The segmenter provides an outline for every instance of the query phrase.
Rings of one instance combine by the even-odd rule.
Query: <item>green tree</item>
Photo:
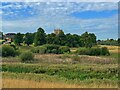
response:
[[[34,41],[34,45],[37,46],[42,45],[46,43],[46,35],[44,31],[44,29],[40,28],[39,27],[35,35]]]
[[[34,38],[34,34],[30,33],[26,33],[23,38],[24,39],[24,43],[28,45],[28,46],[33,43]]]
[[[49,34],[46,36],[46,43],[49,44],[54,44],[55,43],[55,39],[56,35],[53,33]]]
[[[80,40],[81,38],[82,46],[89,48],[88,47],[90,48],[94,45],[96,44],[96,36],[93,34],[86,32],[82,34]]]
[[[23,41],[23,34],[19,33],[17,33],[14,38],[14,43],[17,45],[21,45],[21,44]]]
[[[63,45],[64,47],[66,40],[66,36],[62,30],[60,33],[56,35],[55,39],[54,44],[61,45]]]

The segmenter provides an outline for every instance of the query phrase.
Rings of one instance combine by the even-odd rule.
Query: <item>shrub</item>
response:
[[[76,54],[83,55],[89,55],[90,51],[89,52],[89,48],[79,48],[76,52],[78,53]]]
[[[39,49],[38,51],[37,47],[35,47],[31,49],[31,52],[34,53],[39,53]]]
[[[20,56],[22,62],[29,62],[33,60],[34,60],[34,56],[33,53],[29,52],[23,52]]]
[[[16,52],[14,48],[9,45],[3,45],[2,48],[2,56],[4,57],[13,56],[13,58],[16,54]]]
[[[11,48],[12,46],[15,50],[19,49],[13,44],[10,44]]]
[[[44,44],[46,45],[42,45],[48,49],[46,50],[50,50],[57,49],[58,50],[60,46],[59,45],[51,44]]]
[[[59,48],[60,46],[59,45],[51,44],[46,44],[42,46],[46,48],[46,53],[47,53],[59,54]]]
[[[53,49],[52,51],[51,49],[51,53],[56,54],[58,54],[58,50],[57,49]]]
[[[93,55],[97,56],[101,55],[101,48],[98,48],[94,47],[96,48],[92,48],[88,51],[90,51],[89,54],[89,55]]]
[[[109,51],[106,47],[102,47],[101,50],[102,51],[101,54],[104,55],[110,55]]]
[[[79,48],[76,52],[77,54],[82,55],[89,55],[93,56],[106,55],[110,55],[109,50],[105,47],[101,48],[95,47],[91,48]]]
[[[47,48],[43,46],[39,46],[41,47],[38,47],[40,55],[41,54],[45,54],[47,49]]]
[[[69,53],[70,52],[70,48],[67,46],[61,46],[60,45],[59,50],[60,53],[64,53],[68,52]]]
[[[34,53],[36,53],[45,54],[47,49],[47,48],[43,46],[39,46],[34,48],[33,48],[30,50]]]

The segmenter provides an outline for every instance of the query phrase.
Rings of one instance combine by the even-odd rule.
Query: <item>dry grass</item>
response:
[[[120,49],[120,47],[118,46],[111,46],[105,45],[101,45],[101,47],[107,47],[111,53],[116,53],[120,52],[120,50],[117,49]]]
[[[3,79],[3,88],[80,88],[80,86],[75,85],[71,85],[60,83],[54,83],[52,82],[53,83],[44,81],[38,82],[37,82],[30,80],[24,80],[20,79],[22,80],[16,79]]]
[[[36,54],[35,57],[37,60],[36,62],[39,63],[45,63],[60,64],[66,64],[75,63],[73,64],[77,63],[81,64],[85,63],[89,63],[93,64],[91,63],[98,64],[114,64],[115,63],[115,59],[110,57],[103,57],[95,56],[81,55],[77,56],[77,57],[77,61],[76,58],[74,60],[74,56],[75,58],[76,56],[77,55],[63,55],[65,54],[60,55],[52,54],[53,55],[49,54],[45,54],[41,55],[40,54]]]
[[[72,84],[61,83],[55,82],[50,82],[44,81],[38,82],[30,80],[24,80],[20,79],[22,80],[18,79],[3,79],[2,87],[5,88],[117,88],[117,86],[113,86],[115,87],[111,86],[113,85],[107,84],[106,85],[101,83],[101,84],[98,85],[94,83],[94,84],[85,85],[85,84],[78,85]]]

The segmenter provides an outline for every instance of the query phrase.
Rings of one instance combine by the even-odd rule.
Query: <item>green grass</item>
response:
[[[20,63],[19,57],[13,57],[3,58],[3,62],[6,62],[2,64],[2,72],[3,78],[24,79],[38,81],[44,80],[52,82],[58,82],[58,81],[66,83],[77,84],[81,84],[81,83],[85,85],[90,84],[105,84],[103,85],[109,84],[113,86],[115,86],[117,85],[118,75],[118,68],[117,63],[118,57],[118,53],[114,53],[112,51],[110,56],[98,56],[100,57],[92,56],[80,56],[73,54],[51,55],[44,55],[36,54],[37,58],[36,56],[35,58],[37,61],[33,63],[29,64],[24,63]],[[28,47],[29,46],[19,46],[19,48],[21,52],[28,51],[32,48],[32,46]],[[76,48],[72,48],[73,52],[77,49]],[[62,63],[65,62],[66,60],[66,63]],[[17,63],[12,63],[15,62]]]
[[[57,76],[61,78],[63,77],[70,80],[78,79],[79,80],[94,79],[104,79],[117,80],[118,76],[118,74],[117,76],[118,71],[117,67],[113,66],[114,67],[108,67],[104,66],[100,67],[95,66],[91,67],[93,66],[89,66],[73,65],[36,65],[30,64],[32,65],[22,64],[3,64],[2,67],[2,71],[6,72],[21,73],[27,73],[42,74],[53,76]]]

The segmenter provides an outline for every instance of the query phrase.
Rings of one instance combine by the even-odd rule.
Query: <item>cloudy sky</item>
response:
[[[19,32],[23,33],[30,32],[34,32],[38,30],[36,29],[40,27],[44,28],[45,32],[48,33],[52,33],[54,29],[58,28],[62,29],[66,33],[78,34],[80,35],[86,31],[90,32],[91,33],[95,33],[97,37],[97,39],[103,39],[112,38],[117,39],[118,35],[118,6],[117,2],[93,2],[3,2],[1,6],[0,7],[1,11],[0,12],[0,16],[2,16],[2,29],[1,29],[4,33],[13,32]]]

